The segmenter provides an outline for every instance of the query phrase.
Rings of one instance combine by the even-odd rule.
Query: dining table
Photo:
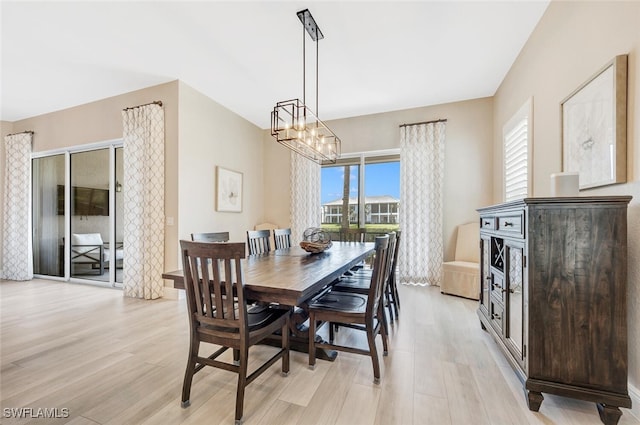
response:
[[[361,263],[375,251],[375,245],[371,242],[343,242],[337,241],[328,249],[319,253],[310,253],[297,246],[271,251],[267,253],[247,256],[243,261],[242,268],[245,294],[245,298],[258,302],[278,304],[293,307],[291,326],[290,344],[292,350],[308,352],[308,326],[304,323],[308,320],[307,305],[309,301],[330,289],[331,285],[352,268]],[[182,269],[163,273],[162,278],[173,281],[174,288],[185,289]],[[316,354],[319,359],[334,360],[337,354],[334,350],[319,350]],[[280,344],[276,340],[273,344]]]

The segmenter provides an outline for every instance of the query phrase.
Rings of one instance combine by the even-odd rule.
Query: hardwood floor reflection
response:
[[[190,408],[180,408],[180,394],[188,347],[188,325],[184,299],[147,301],[124,298],[121,292],[96,287],[41,280],[27,282],[0,281],[1,403],[4,424],[212,424],[233,424],[236,376],[229,372],[207,368],[194,377]],[[308,369],[306,354],[292,352],[290,375],[282,378],[276,365],[246,388],[244,424],[439,424],[556,424],[601,424],[594,404],[547,395],[538,414],[529,411],[519,382],[487,333],[481,330],[475,312],[477,302],[440,294],[439,289],[399,286],[402,307],[400,319],[390,327],[390,354],[381,361],[381,385],[373,385],[370,358],[342,352],[334,363],[318,360],[315,370]],[[56,419],[6,418],[7,408],[68,408],[69,417]],[[367,346],[363,333],[341,328],[337,337]],[[259,346],[253,349],[251,357],[257,361],[266,359],[275,348]],[[627,409],[623,409],[620,425],[640,424]]]

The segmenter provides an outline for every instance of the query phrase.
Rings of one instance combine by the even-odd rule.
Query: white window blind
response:
[[[530,177],[529,159],[530,143],[530,125],[529,121],[530,109],[530,101],[528,101],[505,126],[503,130],[504,144],[504,165],[505,201],[510,201],[525,198],[529,195]]]

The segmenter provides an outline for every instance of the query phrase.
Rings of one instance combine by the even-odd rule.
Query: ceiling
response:
[[[319,117],[327,120],[458,101],[493,95],[548,5],[548,1],[374,1],[298,1],[94,2],[12,2],[1,0],[1,120],[15,121],[178,79],[260,127],[269,128],[270,112],[277,101],[302,97],[302,26],[295,13],[300,10],[309,8],[325,37],[319,41]],[[306,101],[315,111],[315,44],[307,37]]]

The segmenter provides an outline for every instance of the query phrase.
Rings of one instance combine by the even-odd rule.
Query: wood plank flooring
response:
[[[27,282],[0,281],[0,320],[0,403],[2,424],[70,424],[74,425],[173,424],[233,424],[236,374],[207,367],[194,378],[190,408],[180,408],[181,388],[188,347],[187,319],[185,299],[146,301],[124,298],[120,290],[42,280]],[[244,422],[248,425],[290,424],[407,425],[414,424],[597,425],[601,423],[594,404],[545,394],[540,413],[529,412],[521,385],[487,333],[481,330],[475,312],[477,302],[440,294],[439,288],[401,287],[402,317],[391,327],[390,352],[382,361],[382,383],[374,385],[370,358],[342,352],[334,363],[318,360],[315,370],[308,369],[306,354],[292,353],[290,376],[282,378],[276,365],[246,388]],[[342,328],[337,337],[366,346],[366,340],[358,331]],[[250,358],[266,359],[275,348],[259,346],[250,351]],[[627,409],[623,409],[620,425],[640,425]],[[17,408],[31,408],[31,418],[13,418]],[[42,418],[45,409],[57,409],[58,418]]]

